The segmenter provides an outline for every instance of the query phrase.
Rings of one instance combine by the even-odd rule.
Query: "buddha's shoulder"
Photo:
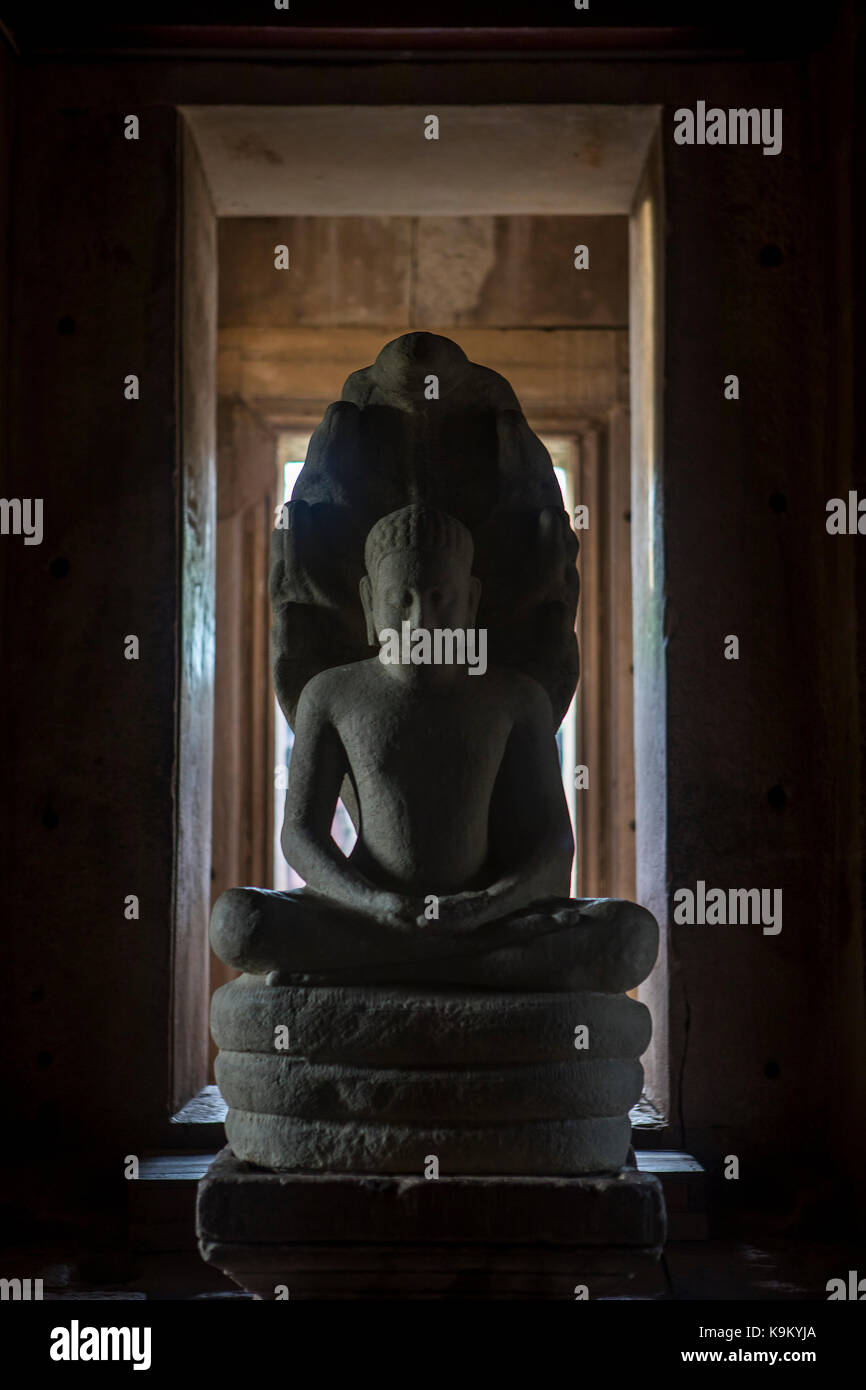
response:
[[[550,701],[544,689],[532,676],[513,668],[499,666],[490,668],[487,674],[491,679],[488,688],[490,693],[507,702],[514,712],[528,715],[543,714],[550,716]]]
[[[304,687],[301,698],[305,703],[317,705],[330,705],[354,693],[356,697],[360,689],[375,682],[379,664],[374,657],[372,660],[357,662],[325,669],[311,678]]]

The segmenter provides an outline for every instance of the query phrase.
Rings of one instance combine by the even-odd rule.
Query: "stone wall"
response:
[[[604,414],[614,400],[627,400],[628,226],[626,217],[364,217],[220,218],[220,393],[239,396],[274,426],[316,423],[351,371],[373,360],[386,341],[416,327],[445,334],[459,341],[470,358],[501,372],[511,381],[532,424],[574,429],[579,419]],[[274,271],[274,247],[289,247],[291,270]],[[589,270],[573,269],[575,245],[590,247]]]

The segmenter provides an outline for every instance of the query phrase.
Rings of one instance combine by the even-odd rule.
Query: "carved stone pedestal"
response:
[[[213,997],[210,1027],[220,1048],[215,1076],[229,1108],[225,1133],[237,1157],[269,1169],[319,1173],[423,1174],[430,1155],[436,1155],[442,1174],[497,1175],[531,1173],[562,1176],[617,1171],[627,1162],[631,1131],[628,1110],[640,1097],[643,1073],[638,1059],[650,1040],[650,1017],[646,1007],[623,994],[576,991],[554,993],[408,989],[268,987],[261,977],[246,975],[220,988]],[[585,1032],[585,1048],[575,1050],[575,1030]]]
[[[619,1297],[647,1288],[646,1275],[658,1264],[665,1235],[665,1212],[661,1187],[656,1177],[625,1167],[617,1173],[571,1177],[525,1177],[506,1175],[425,1179],[421,1176],[270,1172],[237,1160],[229,1147],[221,1152],[198,1187],[197,1230],[201,1256],[260,1299],[561,1299]]]

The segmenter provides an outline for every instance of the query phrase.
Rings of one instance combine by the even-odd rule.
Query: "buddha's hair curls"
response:
[[[425,554],[444,549],[454,554],[462,563],[471,568],[474,551],[472,536],[466,526],[450,514],[424,504],[413,504],[394,511],[380,518],[369,531],[365,544],[365,563],[368,574],[372,576],[375,569],[386,555],[396,551],[415,550]]]

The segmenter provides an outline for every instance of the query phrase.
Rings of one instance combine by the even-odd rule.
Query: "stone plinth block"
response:
[[[226,1147],[198,1186],[197,1231],[202,1257],[260,1298],[272,1299],[281,1285],[292,1298],[575,1298],[575,1285],[586,1284],[590,1299],[621,1289],[658,1260],[665,1237],[665,1207],[658,1179],[630,1168],[606,1175],[575,1177],[394,1177],[351,1174],[271,1173],[242,1162]]]

